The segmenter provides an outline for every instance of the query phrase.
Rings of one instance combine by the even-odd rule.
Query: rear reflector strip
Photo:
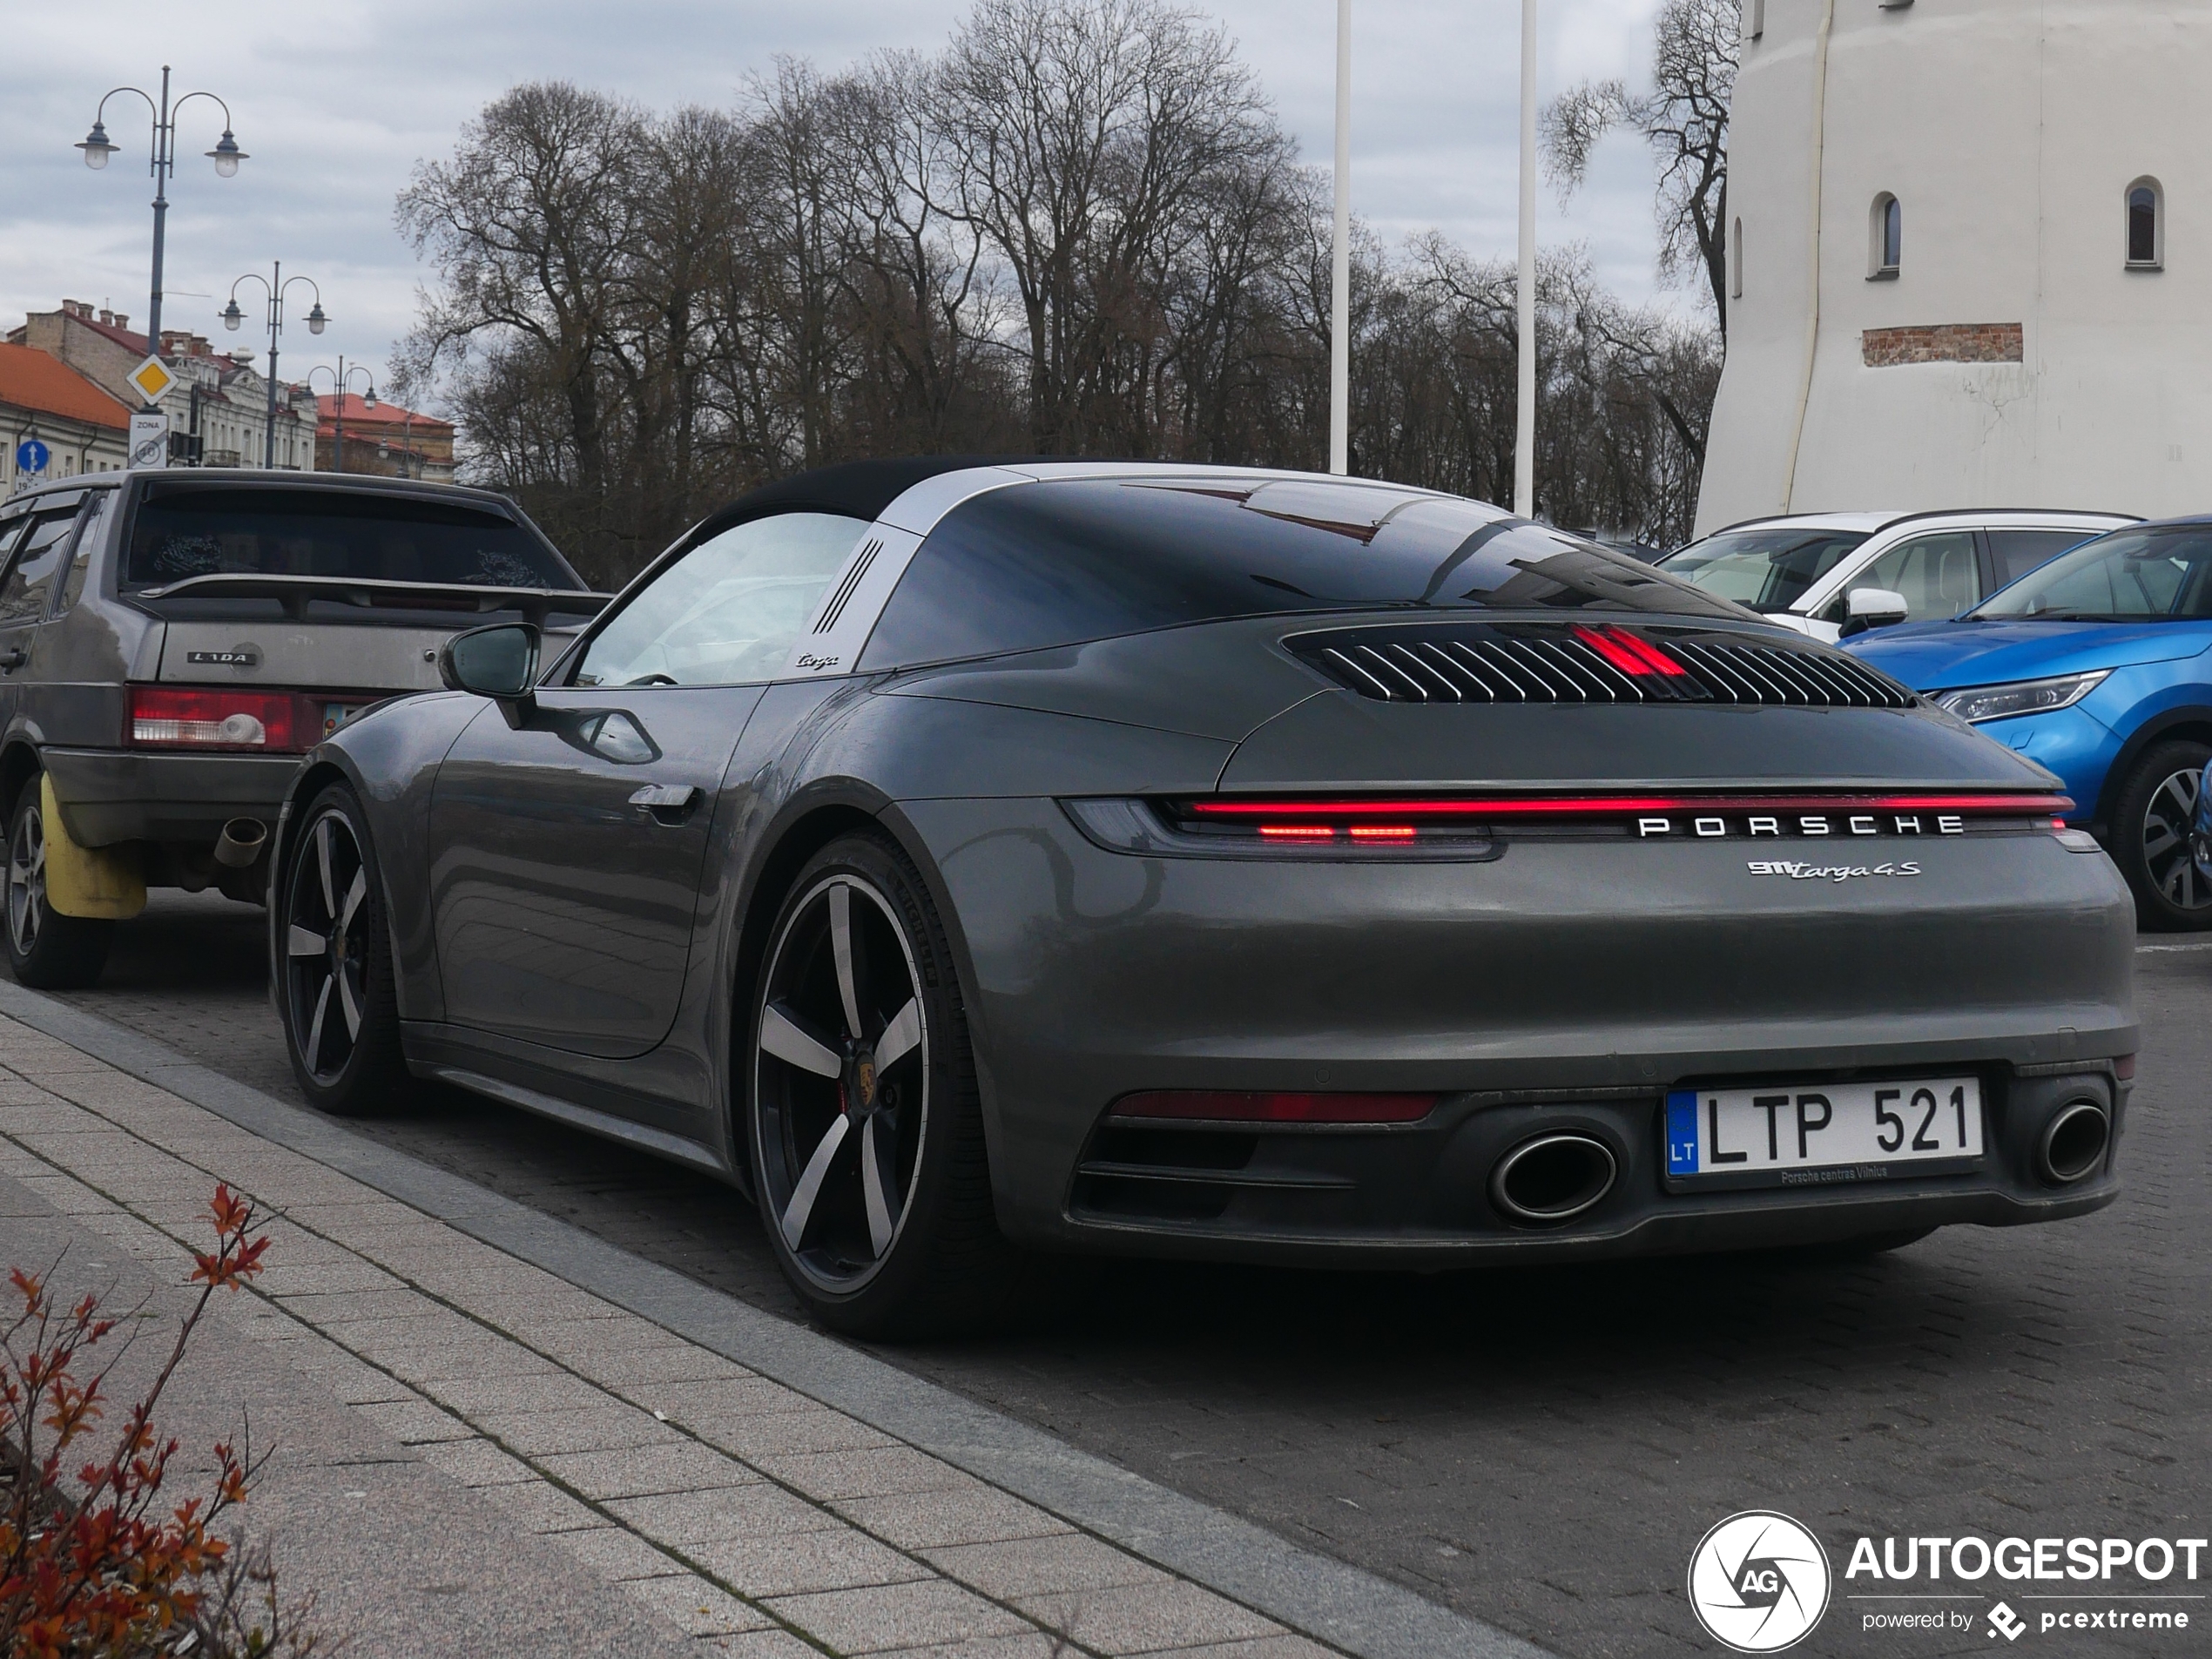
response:
[[[1433,1094],[1278,1093],[1177,1090],[1138,1093],[1123,1096],[1109,1109],[1113,1118],[1284,1124],[1386,1124],[1419,1122],[1429,1114],[1440,1096]]]

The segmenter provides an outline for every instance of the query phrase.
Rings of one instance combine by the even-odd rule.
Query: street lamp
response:
[[[90,169],[103,170],[119,147],[110,140],[104,124],[105,103],[122,92],[135,95],[146,101],[153,115],[150,169],[156,184],[151,290],[147,320],[149,352],[158,355],[160,347],[167,179],[173,175],[176,155],[176,118],[185,104],[198,97],[207,98],[221,106],[226,125],[216,147],[206,152],[219,178],[234,177],[246,155],[235,141],[228,105],[217,95],[204,91],[188,92],[172,105],[170,98],[171,67],[164,64],[158,98],[135,86],[117,87],[103,96],[87,138],[77,145]]]
[[[226,330],[235,332],[240,328],[245,314],[237,301],[237,288],[248,280],[261,283],[266,295],[266,313],[269,344],[264,468],[273,468],[279,340],[283,329],[284,296],[291,284],[305,282],[315,294],[313,307],[305,319],[310,333],[320,336],[328,320],[320,305],[319,287],[310,277],[282,278],[280,262],[275,262],[271,278],[264,279],[257,273],[246,273],[233,281],[226,306],[219,316]]]
[[[373,374],[364,366],[356,364],[348,368],[341,354],[334,369],[327,365],[315,365],[308,370],[307,383],[312,391],[314,374],[318,372],[333,374],[334,379],[334,472],[342,473],[344,399],[352,374],[360,374],[368,377],[368,388],[362,400],[364,408],[372,410],[378,406]]]

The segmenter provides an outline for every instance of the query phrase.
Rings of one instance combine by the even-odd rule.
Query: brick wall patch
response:
[[[1925,326],[1871,329],[1862,332],[1863,361],[1867,368],[1883,368],[1924,363],[2015,363],[2024,361],[2024,329],[2020,323]]]

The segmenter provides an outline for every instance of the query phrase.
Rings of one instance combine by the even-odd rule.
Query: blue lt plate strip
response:
[[[1671,1177],[1697,1174],[1700,1167],[1697,1115],[1697,1094],[1694,1089],[1671,1090],[1667,1097],[1667,1147],[1668,1171]]]

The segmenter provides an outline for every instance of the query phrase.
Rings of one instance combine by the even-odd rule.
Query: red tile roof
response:
[[[131,412],[126,406],[53,356],[29,347],[0,342],[0,403],[118,429],[128,429]]]
[[[381,400],[371,408],[360,395],[349,392],[344,395],[342,414],[348,432],[388,428],[429,437],[452,435],[455,429],[452,424]],[[318,395],[320,423],[319,435],[334,436],[339,400],[329,395]]]

